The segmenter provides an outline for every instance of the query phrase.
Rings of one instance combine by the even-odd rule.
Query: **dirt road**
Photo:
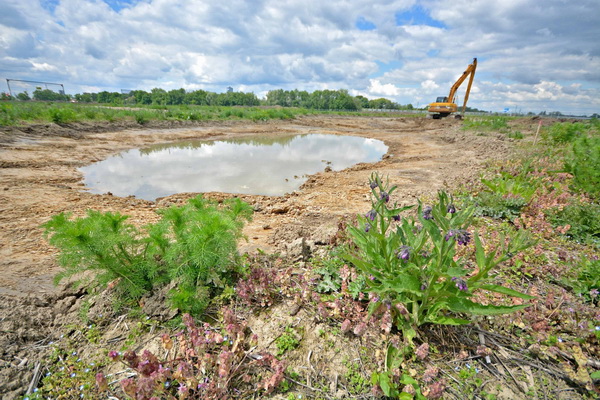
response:
[[[66,211],[82,216],[87,209],[118,211],[131,216],[131,222],[142,224],[156,220],[154,209],[186,201],[192,194],[177,194],[153,202],[131,198],[120,198],[109,194],[95,195],[86,192],[78,168],[127,149],[186,139],[218,139],[256,135],[269,136],[298,133],[320,133],[363,136],[383,140],[389,147],[389,151],[379,163],[361,164],[339,172],[324,172],[311,176],[300,190],[282,197],[239,196],[253,205],[256,211],[253,221],[245,228],[249,242],[242,244],[242,251],[260,248],[265,250],[293,251],[290,244],[302,237],[311,243],[326,243],[337,229],[339,216],[368,212],[368,178],[372,171],[379,171],[400,187],[392,200],[411,205],[418,197],[476,176],[482,164],[491,158],[506,156],[512,145],[502,134],[482,136],[461,129],[461,122],[454,120],[432,120],[410,117],[386,118],[323,116],[311,116],[289,121],[251,122],[213,122],[202,125],[170,129],[132,128],[109,131],[106,125],[65,126],[39,126],[22,129],[5,129],[0,132],[0,205],[0,294],[17,296],[55,292],[51,279],[58,269],[55,259],[56,252],[44,240],[40,226],[53,215]],[[209,197],[222,198],[232,195],[213,193]]]

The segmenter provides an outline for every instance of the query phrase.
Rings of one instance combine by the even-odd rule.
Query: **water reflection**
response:
[[[222,192],[279,196],[295,190],[306,180],[305,176],[324,170],[328,165],[334,170],[340,170],[361,162],[377,162],[387,151],[387,147],[383,142],[373,139],[345,136],[313,134],[274,138],[256,138],[216,141],[191,141],[166,144],[128,151],[80,169],[84,175],[84,182],[93,194],[110,192],[118,196],[133,196],[149,200],[181,192]]]

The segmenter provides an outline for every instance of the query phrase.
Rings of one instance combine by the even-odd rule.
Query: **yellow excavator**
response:
[[[428,111],[432,114],[428,114],[434,119],[438,119],[446,117],[453,113],[457,112],[458,108],[457,104],[454,104],[456,92],[468,76],[469,80],[464,99],[464,103],[462,109],[462,114],[455,114],[455,119],[462,119],[462,115],[465,111],[474,77],[475,72],[477,65],[477,58],[474,58],[472,63],[467,68],[459,79],[453,84],[447,97],[438,97],[434,103],[429,104]]]

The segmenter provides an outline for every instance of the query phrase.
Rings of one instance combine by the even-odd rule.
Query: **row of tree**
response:
[[[305,91],[280,89],[269,91],[265,99],[261,100],[253,93],[235,92],[231,89],[224,93],[216,93],[202,90],[188,91],[184,89],[167,90],[156,88],[148,92],[141,90],[135,90],[124,93],[103,91],[98,93],[89,93],[77,94],[73,96],[55,92],[48,89],[36,89],[31,97],[26,91],[16,95],[16,100],[61,101],[75,101],[85,103],[98,103],[120,105],[124,104],[133,105],[156,105],[160,106],[173,105],[235,106],[254,106],[263,105],[287,107],[295,107],[324,110],[353,110],[370,109],[413,110],[412,104],[403,106],[383,98],[371,100],[363,96],[351,96],[347,90],[318,90],[311,93]],[[6,100],[13,99],[10,95],[3,93],[1,99]]]
[[[413,110],[413,105],[402,106],[387,99],[383,98],[371,100],[363,96],[351,96],[347,90],[318,90],[311,93],[306,91],[277,89],[267,92],[265,103],[267,105],[278,105],[284,107],[299,107],[311,109],[332,110],[350,110],[373,109],[394,109]]]

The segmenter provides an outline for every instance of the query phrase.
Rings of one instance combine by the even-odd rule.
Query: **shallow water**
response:
[[[306,180],[308,175],[322,171],[328,166],[333,170],[341,170],[362,162],[377,162],[387,151],[387,146],[380,140],[349,136],[310,134],[272,138],[260,137],[218,141],[191,141],[158,145],[142,149],[133,149],[80,169],[84,175],[84,182],[91,193],[110,193],[123,197],[131,195],[143,199],[150,200],[182,192],[220,192],[242,194],[280,196],[298,189]]]

